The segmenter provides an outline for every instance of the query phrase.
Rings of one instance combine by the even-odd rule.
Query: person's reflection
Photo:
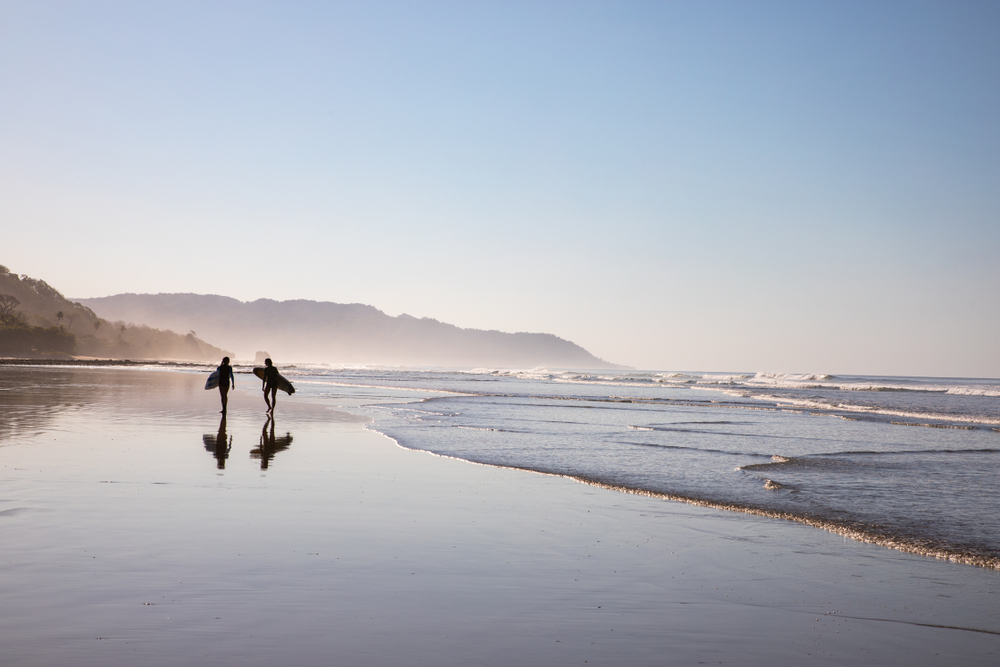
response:
[[[261,463],[261,470],[267,470],[270,460],[279,452],[288,449],[293,439],[287,431],[285,436],[275,438],[275,422],[273,417],[269,416],[264,425],[262,431],[259,448],[252,450],[249,456],[253,459],[260,459]]]
[[[232,435],[227,438],[226,427],[226,417],[224,414],[220,421],[218,433],[216,435],[208,434],[203,435],[203,442],[206,450],[213,454],[217,461],[217,469],[225,469],[225,462],[229,455],[232,445]]]

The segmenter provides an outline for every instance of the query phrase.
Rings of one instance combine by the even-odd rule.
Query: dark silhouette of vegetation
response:
[[[9,294],[0,294],[0,355],[9,356],[32,356],[40,354],[71,354],[75,347],[74,337],[60,327],[49,327],[29,326],[23,314],[17,311],[20,301],[17,297]]]
[[[0,326],[0,355],[5,356],[31,357],[38,355],[50,355],[54,354],[69,355],[74,353],[76,345],[75,336],[60,327],[53,327],[47,328],[24,325],[20,326]]]
[[[111,323],[99,317],[89,308],[77,302],[71,302],[44,281],[13,273],[0,265],[0,356],[33,358],[57,355],[62,356],[73,354],[91,357],[144,359],[215,360],[228,353],[189,334],[185,336],[170,331],[132,325],[122,321]],[[73,327],[78,320],[87,333],[73,334]]]
[[[21,319],[16,309],[20,302],[16,297],[8,294],[0,294],[0,325],[4,325],[8,326],[22,324]]]

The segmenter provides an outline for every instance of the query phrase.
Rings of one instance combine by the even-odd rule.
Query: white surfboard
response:
[[[205,385],[205,389],[208,390],[216,388],[219,386],[219,371],[217,370],[211,373],[208,378]]]

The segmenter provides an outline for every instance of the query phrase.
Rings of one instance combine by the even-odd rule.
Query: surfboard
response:
[[[208,390],[216,388],[219,386],[219,371],[217,370],[211,373],[208,378],[205,385],[205,389]]]
[[[289,381],[279,374],[277,377],[277,388],[285,392],[290,395],[294,394],[295,390],[294,386]],[[264,367],[256,367],[252,370],[255,376],[262,380],[264,379]]]

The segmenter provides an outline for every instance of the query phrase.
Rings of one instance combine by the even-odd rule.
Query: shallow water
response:
[[[403,406],[388,404],[372,409],[374,428],[409,447],[481,463],[566,475],[604,485],[720,507],[793,519],[860,539],[911,552],[1000,569],[1000,449],[1000,380],[748,375],[623,374],[478,371],[466,373],[304,368],[291,371],[308,384],[338,383],[441,391]]]

